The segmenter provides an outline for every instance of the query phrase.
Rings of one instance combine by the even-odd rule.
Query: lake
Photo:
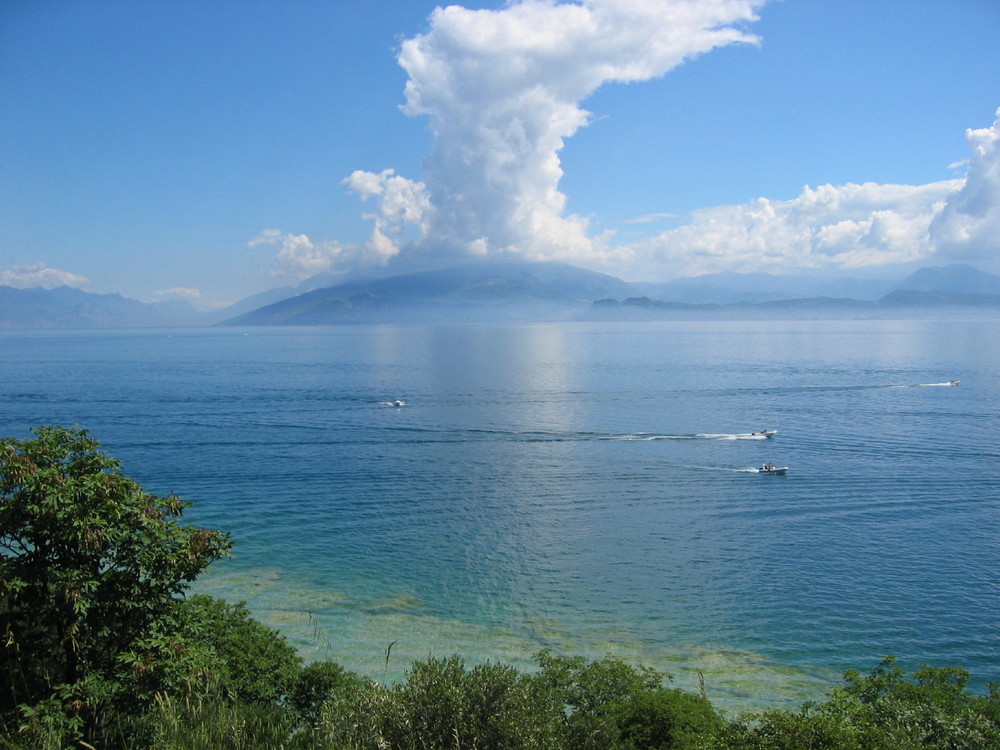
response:
[[[195,503],[186,520],[232,532],[235,555],[213,567],[196,588],[247,603],[257,617],[286,634],[307,658],[327,658],[379,679],[397,679],[413,660],[459,653],[471,664],[492,659],[528,669],[536,651],[618,657],[671,672],[678,687],[695,690],[700,669],[711,699],[726,708],[793,704],[823,695],[845,667],[868,671],[887,653],[906,665],[964,666],[980,685],[1000,677],[1000,320],[831,321],[827,320],[279,328],[0,332],[0,435],[25,438],[33,425],[56,424],[84,426],[150,493],[174,493]],[[790,467],[786,476],[764,476],[753,469],[767,462]],[[770,439],[751,434],[764,428],[779,430]]]

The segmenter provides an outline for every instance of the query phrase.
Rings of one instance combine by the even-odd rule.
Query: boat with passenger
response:
[[[772,475],[785,475],[788,470],[788,467],[778,467],[770,463],[766,463],[757,469],[758,473]]]

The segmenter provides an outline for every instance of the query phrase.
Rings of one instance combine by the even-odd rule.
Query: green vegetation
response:
[[[609,657],[596,661],[541,652],[530,675],[499,663],[467,667],[459,656],[413,663],[401,683],[387,685],[355,675],[328,661],[305,665],[281,635],[252,619],[244,606],[204,596],[186,596],[188,585],[213,561],[229,553],[227,535],[180,524],[184,501],[148,495],[82,430],[42,426],[30,440],[0,440],[0,748],[11,750],[81,748],[117,750],[228,750],[265,748],[295,750],[546,750],[904,750],[926,748],[957,750],[1000,747],[1000,689],[992,685],[985,696],[968,690],[969,674],[962,669],[922,667],[909,676],[888,657],[866,676],[850,670],[826,702],[724,719],[703,696],[666,687],[670,676]]]

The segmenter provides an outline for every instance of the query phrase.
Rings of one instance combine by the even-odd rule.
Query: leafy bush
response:
[[[677,689],[657,688],[638,692],[611,705],[609,712],[618,731],[618,738],[610,747],[622,750],[676,750],[699,747],[699,743],[718,732],[725,723],[707,700],[700,696]]]
[[[907,748],[941,747],[956,750],[1000,747],[1000,693],[992,685],[988,696],[978,696],[966,690],[971,675],[965,670],[957,667],[939,668],[924,666],[914,672],[910,681],[892,658],[886,657],[869,675],[862,677],[855,669],[844,673],[848,685],[835,691],[829,707],[849,715],[855,724],[866,729],[874,742],[888,734],[884,747]]]
[[[413,664],[404,682],[389,688],[370,682],[353,703],[333,703],[324,715],[324,723],[333,746],[361,750],[417,748],[424,750],[543,750],[566,747],[561,741],[561,723],[558,708],[529,676],[519,674],[514,668],[494,664],[480,665],[466,671],[462,658],[455,656],[445,659],[431,659]]]
[[[231,604],[208,596],[198,595],[181,604],[180,635],[203,653],[203,667],[211,681],[211,686],[232,702],[249,705],[278,705],[288,697],[299,677],[301,660],[296,651],[278,631],[269,628],[252,618],[244,603]]]
[[[977,750],[1000,747],[1000,691],[993,685],[986,696],[978,696],[966,690],[970,675],[963,669],[922,667],[909,680],[892,658],[887,657],[865,677],[852,669],[845,673],[846,686],[835,689],[827,703],[807,704],[798,712],[771,711],[757,716],[745,716],[730,723],[720,735],[714,747],[719,749],[746,750],[915,750],[927,748],[954,750]]]
[[[557,657],[546,650],[535,656],[542,670],[537,678],[563,706],[569,746],[583,750],[631,750],[640,748],[677,749],[693,747],[706,736],[711,736],[724,723],[706,699],[682,691],[662,687],[669,676],[654,669],[643,667],[635,668],[618,659],[607,657],[598,661],[588,661],[581,657]]]
[[[293,683],[289,700],[290,706],[307,726],[316,726],[320,721],[324,705],[349,700],[360,694],[368,682],[332,662],[325,661],[310,664],[300,670]]]
[[[221,700],[181,700],[161,699],[151,717],[151,733],[146,746],[160,750],[288,750],[311,747],[306,736],[296,738],[293,730],[292,714],[274,706],[251,705]]]
[[[231,541],[220,532],[179,525],[177,518],[189,504],[175,497],[156,498],[120,472],[120,463],[103,453],[85,430],[40,426],[31,440],[0,439],[0,631],[4,639],[0,657],[0,675],[6,688],[0,694],[0,721],[8,731],[25,720],[31,726],[46,724],[48,733],[58,733],[59,715],[66,735],[78,737],[94,726],[102,712],[134,707],[136,697],[127,693],[126,686],[134,683],[127,672],[142,666],[126,657],[172,611],[184,590],[212,561],[228,553]],[[171,658],[172,649],[145,650],[146,657]]]
[[[849,721],[848,717],[838,713],[824,710],[815,711],[813,704],[806,704],[798,711],[772,710],[757,714],[747,714],[733,720],[724,726],[709,745],[712,750],[877,750],[878,746],[871,746],[862,743],[863,733]]]

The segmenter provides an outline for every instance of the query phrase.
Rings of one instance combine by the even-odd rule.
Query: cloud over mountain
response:
[[[413,237],[412,228],[416,228],[420,238],[426,237],[428,233],[428,223],[432,214],[432,207],[424,184],[396,175],[393,169],[385,169],[379,174],[358,170],[343,180],[343,184],[363,200],[374,199],[376,211],[363,215],[375,223],[370,240],[359,251],[358,260],[367,265],[376,264],[380,266],[399,253],[402,242],[408,237]]]
[[[73,273],[52,268],[42,262],[28,266],[15,266],[5,269],[0,267],[0,285],[23,289],[38,287],[49,289],[61,286],[65,286],[78,288],[86,286],[89,282],[87,278]]]
[[[618,257],[608,257],[613,269],[628,266],[654,277],[682,276],[726,270],[779,272],[797,270],[851,269],[914,262],[996,262],[1000,243],[1000,109],[993,127],[967,130],[967,140],[972,151],[966,177],[916,186],[867,183],[806,187],[798,197],[785,201],[761,198],[742,205],[714,207],[694,211],[687,224],[640,243],[618,248]]]
[[[246,246],[249,251],[261,246],[273,246],[278,248],[275,257],[275,265],[274,276],[285,276],[300,280],[328,270],[345,255],[343,246],[335,242],[313,242],[306,234],[295,235],[276,229],[267,229],[249,241]]]
[[[423,181],[414,181],[387,170],[378,173],[357,170],[343,182],[363,199],[374,198],[376,210],[366,215],[375,225],[369,242],[351,252],[339,246],[318,247],[329,267],[388,261],[405,249],[410,255],[431,254],[480,255],[515,252],[532,259],[591,259],[604,253],[605,237],[591,238],[585,217],[563,214],[567,198],[558,190],[562,172],[559,155],[566,139],[589,122],[589,114],[579,104],[604,83],[641,81],[660,76],[692,57],[724,45],[757,40],[739,27],[753,20],[764,0],[589,0],[581,3],[521,0],[497,10],[470,10],[456,5],[438,9],[431,15],[429,31],[403,42],[397,61],[408,73],[403,111],[410,116],[428,116],[434,148],[425,161]],[[313,257],[276,236],[286,258]]]
[[[966,139],[973,153],[970,160],[966,179],[960,190],[954,195],[935,218],[930,229],[930,234],[941,258],[966,262],[973,261],[995,260],[1000,253],[1000,108],[992,127],[966,130]]]
[[[410,76],[405,89],[407,115],[429,117],[434,149],[424,164],[424,180],[434,209],[427,232],[433,246],[479,254],[513,251],[534,259],[585,256],[595,251],[585,218],[563,214],[567,198],[557,189],[563,173],[558,155],[566,139],[589,122],[589,114],[579,104],[604,83],[640,81],[660,76],[689,58],[723,45],[756,40],[734,25],[754,20],[754,8],[762,3],[745,0],[647,0],[641,3],[616,0],[592,0],[579,4],[525,0],[498,10],[468,10],[457,5],[435,10],[429,32],[403,42],[398,61]]]
[[[949,198],[961,188],[962,180],[950,180],[922,186],[864,184],[824,185],[814,189],[806,187],[796,199],[781,201],[762,198],[740,205],[708,208],[695,211],[686,225],[663,233],[651,239],[618,249],[623,255],[617,262],[641,268],[654,277],[685,276],[724,270],[782,272],[807,269],[819,270],[830,267],[849,269],[914,261],[931,256],[933,249],[928,236],[929,227]]]
[[[991,127],[966,132],[972,152],[966,177],[921,185],[857,184],[806,186],[797,198],[759,198],[744,204],[695,210],[684,225],[640,241],[616,243],[613,232],[593,233],[586,217],[566,213],[566,196],[558,189],[563,172],[559,154],[566,140],[589,123],[590,115],[581,105],[596,89],[607,83],[644,81],[664,75],[688,59],[728,44],[757,42],[745,29],[766,0],[514,0],[498,10],[470,10],[456,5],[435,9],[426,32],[403,41],[397,60],[407,74],[404,113],[427,118],[434,142],[420,181],[397,175],[393,169],[353,172],[342,183],[371,206],[372,235],[367,242],[352,246],[269,230],[250,243],[276,245],[278,270],[301,279],[311,273],[384,265],[401,255],[414,264],[444,256],[516,254],[531,260],[560,260],[633,279],[661,279],[723,270],[784,272],[852,269],[926,261],[989,261],[1000,247],[1000,119]]]

